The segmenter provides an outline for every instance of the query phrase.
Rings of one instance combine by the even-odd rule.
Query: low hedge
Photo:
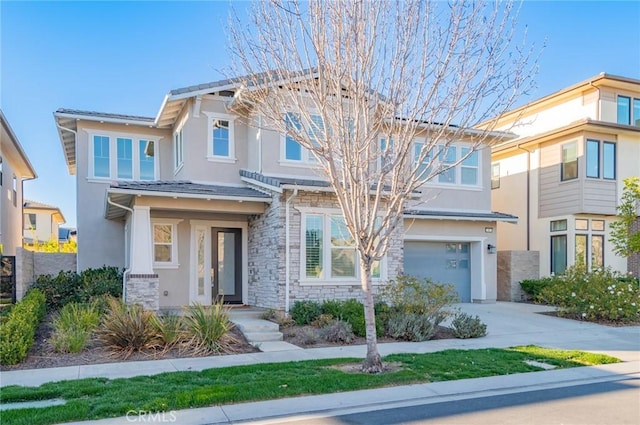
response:
[[[26,296],[13,307],[6,320],[0,324],[0,363],[4,365],[11,365],[19,363],[25,359],[30,348],[33,344],[36,330],[44,316],[46,311],[45,296],[40,290],[35,289],[28,292]]]

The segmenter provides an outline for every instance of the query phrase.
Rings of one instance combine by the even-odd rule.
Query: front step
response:
[[[256,343],[276,341],[283,341],[283,334],[280,332],[243,332],[248,341],[253,345]]]
[[[290,345],[292,350],[297,347],[283,342],[283,335],[279,330],[279,324],[261,318],[265,310],[250,308],[248,309],[232,309],[230,312],[230,319],[244,335],[248,342],[262,351],[280,351],[286,349],[286,345]],[[260,347],[266,348],[264,350]]]

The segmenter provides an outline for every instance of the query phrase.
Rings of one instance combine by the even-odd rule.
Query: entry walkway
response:
[[[549,311],[549,307],[519,303],[499,303],[493,304],[459,304],[460,309],[472,315],[478,315],[487,325],[488,335],[482,338],[465,340],[453,339],[419,342],[379,343],[379,351],[382,356],[397,353],[425,353],[450,349],[501,348],[520,345],[537,345],[554,348],[575,349],[606,353],[619,358],[626,362],[640,362],[640,327],[612,327],[564,319],[537,313]],[[47,382],[95,377],[120,378],[180,371],[197,371],[212,368],[265,363],[346,357],[364,358],[366,354],[366,345],[303,349],[296,348],[291,350],[193,358],[155,360],[53,368],[10,371],[0,373],[0,387],[12,385],[37,386]]]

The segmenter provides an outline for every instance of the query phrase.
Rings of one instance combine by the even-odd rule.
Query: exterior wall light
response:
[[[488,244],[487,247],[487,252],[490,254],[495,254],[496,252],[496,246],[491,244]]]

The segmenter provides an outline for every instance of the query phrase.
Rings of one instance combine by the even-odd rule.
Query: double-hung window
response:
[[[424,158],[421,159],[422,150],[424,146],[424,142],[414,142],[414,163],[417,168],[417,174],[419,179],[423,180],[429,177],[431,173],[432,169],[430,165],[433,160],[433,150],[432,150],[425,154]]]
[[[564,273],[567,267],[567,234],[557,234],[554,232],[567,232],[567,220],[550,221],[550,230],[552,233],[550,240],[551,240],[551,273],[556,274]]]
[[[304,268],[301,272],[301,279],[307,282],[327,282],[344,281],[351,282],[357,280],[359,273],[358,262],[359,258],[354,241],[347,229],[344,219],[341,215],[326,213],[313,213],[303,213],[303,248],[302,252]],[[372,266],[372,278],[381,278],[381,262],[377,261]]]
[[[316,146],[320,146],[321,142],[326,130],[321,115],[310,115],[311,120],[307,128],[302,125],[300,113],[287,112],[284,117],[286,127],[288,131],[284,136],[283,141],[283,160],[290,163],[313,163],[318,161],[313,152],[303,147],[295,138],[295,133],[308,137],[312,145]]]
[[[561,176],[561,181],[564,181],[578,178],[578,147],[577,142],[573,142],[562,145],[562,153]]]
[[[617,101],[617,120],[618,124],[631,125],[635,126],[640,127],[640,99],[627,96],[618,96]]]
[[[89,172],[89,177],[99,179],[144,180],[155,180],[157,168],[157,151],[155,147],[156,141],[137,137],[101,134],[95,134],[90,138],[92,145]]]
[[[589,178],[599,178],[601,177],[608,180],[615,180],[616,176],[616,144],[612,142],[601,142],[597,140],[587,140],[586,145],[586,176]]]
[[[235,145],[234,116],[224,114],[209,112],[203,112],[208,118],[208,140],[207,157],[210,161],[225,162],[235,162]]]
[[[163,219],[158,221],[152,220],[152,228],[154,267],[163,268],[173,268],[178,267],[178,251],[177,230],[178,224],[183,220],[175,219]]]

